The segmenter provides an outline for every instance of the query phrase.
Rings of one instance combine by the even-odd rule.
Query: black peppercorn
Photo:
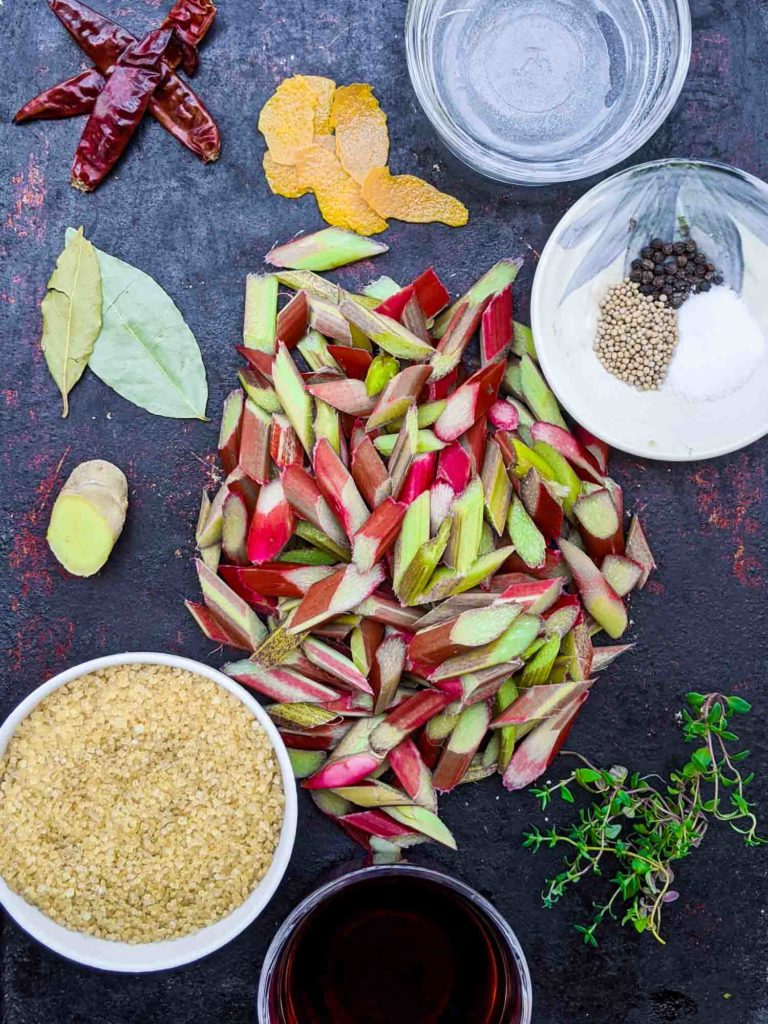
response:
[[[661,276],[656,276],[653,280],[653,287],[658,290],[664,287],[665,279]]]
[[[644,247],[641,251],[640,256],[645,260],[650,260],[653,254],[652,248],[648,247]]]
[[[652,294],[653,288],[649,285],[645,284],[641,284],[639,288],[640,293],[644,295],[648,295]]]
[[[642,264],[643,269],[647,271],[652,271],[655,267],[655,263],[650,259],[643,259]]]
[[[631,264],[631,269],[636,271],[643,269],[642,264],[642,260],[638,259],[634,259]]]
[[[665,243],[663,247],[663,251],[666,256],[672,255],[674,251],[674,247],[672,243]]]
[[[682,305],[684,301],[684,297],[679,294],[674,294],[669,301],[672,308],[679,309]]]
[[[642,280],[643,284],[652,284],[654,276],[652,272],[646,270],[642,274]]]
[[[706,263],[706,255],[698,251],[694,258],[694,263],[698,265]]]
[[[696,274],[698,278],[703,278],[707,272],[705,264],[699,264],[696,268]]]
[[[687,266],[688,262],[688,257],[684,254],[680,254],[677,259],[677,263],[679,267],[683,267]]]
[[[673,286],[670,284],[666,284],[663,289],[663,293],[670,297],[673,294],[674,290]]]
[[[642,271],[638,270],[633,270],[630,274],[630,280],[636,283],[640,283],[642,280]]]
[[[686,244],[686,249],[687,253],[691,254],[695,254],[697,251],[697,244],[694,240],[689,240]]]
[[[703,292],[708,292],[711,288],[711,284],[705,280],[700,283],[698,287],[698,291]]]
[[[724,276],[720,273],[716,273],[713,279],[713,283],[718,286],[724,284]]]
[[[673,252],[677,255],[683,254],[686,250],[685,247],[685,243],[681,242],[676,242],[678,243],[674,243],[674,247]]]

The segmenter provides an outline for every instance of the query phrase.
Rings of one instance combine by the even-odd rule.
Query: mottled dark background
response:
[[[220,163],[204,168],[154,123],[144,123],[118,171],[96,195],[77,194],[67,182],[81,121],[11,127],[12,112],[38,90],[83,66],[80,53],[41,0],[5,0],[0,9],[0,272],[2,452],[0,487],[0,625],[5,662],[0,687],[2,716],[49,675],[93,656],[126,650],[173,651],[221,664],[183,610],[182,599],[195,593],[192,534],[200,488],[211,481],[217,411],[235,376],[245,273],[257,269],[270,244],[321,225],[312,199],[292,203],[270,195],[261,172],[262,141],[255,128],[258,110],[280,79],[297,71],[372,82],[390,119],[394,171],[418,172],[465,199],[473,216],[467,229],[394,225],[386,236],[392,251],[375,263],[350,270],[344,279],[356,285],[383,271],[405,281],[431,262],[457,291],[502,255],[527,257],[516,299],[524,315],[536,258],[558,218],[593,182],[525,192],[475,178],[443,151],[410,91],[403,46],[404,0],[221,0],[219,21],[206,44],[196,85],[220,123],[224,145]],[[606,932],[600,952],[587,952],[571,925],[590,911],[588,890],[549,913],[539,907],[539,892],[555,855],[532,856],[520,848],[521,833],[536,814],[532,797],[507,793],[493,780],[443,799],[444,814],[460,843],[459,854],[426,848],[413,859],[454,872],[489,896],[512,922],[529,956],[535,987],[535,1024],[722,1024],[768,1024],[765,852],[741,850],[737,836],[715,829],[701,852],[679,867],[680,901],[666,911],[666,948],[617,929]],[[648,770],[670,768],[682,755],[674,715],[687,688],[733,690],[755,701],[755,714],[745,727],[758,773],[768,778],[765,725],[767,521],[766,441],[739,454],[703,465],[669,466],[618,457],[614,469],[633,507],[642,508],[661,570],[632,607],[632,637],[639,645],[603,678],[570,744],[609,764],[619,761]],[[82,224],[94,243],[151,273],[174,297],[201,343],[210,384],[210,424],[157,419],[124,402],[89,374],[74,391],[66,422],[39,351],[39,301],[67,226]],[[247,1024],[263,953],[277,925],[293,905],[327,874],[358,854],[303,798],[298,844],[285,881],[260,921],[224,950],[191,967],[156,976],[120,977],[88,971],[45,951],[4,916],[0,934],[2,1024]],[[694,55],[688,82],[670,120],[634,160],[674,155],[717,158],[767,177],[766,121],[768,1],[694,0]],[[104,573],[88,582],[68,578],[47,551],[44,534],[53,494],[76,462],[95,457],[112,459],[126,470],[132,494],[127,527]],[[100,6],[138,34],[157,23],[166,0],[101,0]],[[754,787],[768,821],[768,786]]]

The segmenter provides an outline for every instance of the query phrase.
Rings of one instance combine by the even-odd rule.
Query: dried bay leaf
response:
[[[102,294],[99,264],[95,249],[85,237],[82,227],[67,236],[67,244],[57,259],[56,266],[48,282],[46,295],[42,303],[43,330],[41,344],[48,368],[62,395],[62,416],[66,417],[69,411],[68,394],[83,374],[102,326]]]
[[[148,274],[96,248],[101,274],[103,298],[102,327],[89,362],[90,369],[105,383],[127,400],[156,415],[178,418],[204,419],[208,393],[205,369],[197,341],[171,298]]]

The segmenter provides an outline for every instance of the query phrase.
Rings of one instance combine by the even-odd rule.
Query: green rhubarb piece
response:
[[[434,679],[439,680],[478,671],[512,661],[524,652],[537,635],[541,627],[541,620],[536,616],[525,614],[519,616],[500,638],[484,646],[446,660],[435,672]]]
[[[349,562],[351,557],[349,548],[341,546],[316,526],[304,520],[297,520],[295,530],[297,536],[314,546],[322,549],[334,557],[335,561]]]
[[[248,369],[239,371],[238,378],[248,397],[263,410],[268,413],[283,412],[283,407],[274,388],[265,381],[261,383]]]
[[[280,344],[273,365],[273,379],[275,390],[286,415],[308,455],[312,456],[314,444],[313,411],[313,402],[311,396],[305,390],[302,377],[292,358],[286,345]]]
[[[524,399],[520,366],[520,362],[515,356],[509,356],[500,389],[504,394],[515,397],[522,400]]]
[[[566,430],[567,426],[561,414],[557,400],[530,356],[524,355],[520,363],[520,376],[523,398],[538,420],[554,424]]]
[[[338,455],[341,453],[340,421],[338,411],[319,398],[315,398],[315,409],[314,432],[316,438],[326,437]]]
[[[243,342],[245,347],[271,353],[275,352],[276,338],[278,283],[277,279],[271,275],[248,274],[246,280],[245,313],[244,317]]]
[[[400,285],[390,277],[384,275],[366,285],[363,289],[364,295],[372,299],[376,299],[378,304],[393,296],[402,290]]]
[[[340,370],[338,364],[330,352],[325,338],[316,330],[310,329],[307,333],[297,344],[298,350],[311,370],[316,371],[324,369],[335,369]]]
[[[441,450],[445,447],[445,443],[439,440],[431,429],[418,430],[413,454],[421,454]],[[386,457],[391,456],[395,448],[398,436],[395,432],[380,435],[374,439],[374,446],[380,454]]]
[[[396,593],[401,584],[404,572],[408,569],[421,546],[430,539],[430,496],[429,491],[425,491],[410,504],[403,518],[395,546],[393,566],[393,583]]]
[[[209,609],[231,630],[234,635],[253,651],[257,650],[267,637],[267,629],[251,607],[205,564],[199,560],[196,564],[199,582],[205,603]]]
[[[366,393],[372,397],[383,391],[389,381],[395,377],[400,371],[399,363],[394,357],[386,354],[379,354],[372,361],[368,369],[365,380]]]
[[[543,685],[548,682],[552,670],[556,659],[559,653],[561,641],[559,636],[555,635],[548,639],[526,665],[522,673],[521,682],[522,687],[529,687]]]
[[[555,473],[543,456],[517,438],[512,438],[511,442],[515,455],[515,462],[511,469],[519,479],[523,479],[532,468],[536,470],[542,478],[551,481],[556,481]]]
[[[499,445],[493,438],[489,438],[487,443],[481,477],[484,492],[485,508],[488,521],[499,536],[503,533],[505,526],[512,494],[512,487],[506,469],[503,456]]]
[[[448,738],[451,734],[459,721],[460,715],[460,711],[455,711],[446,709],[430,719],[425,728],[426,735],[433,743],[439,743]]]
[[[275,272],[270,276],[280,283],[295,291],[304,291],[313,298],[336,305],[340,302],[341,291],[337,285],[323,278],[311,271],[293,270],[283,269]]]
[[[624,597],[634,589],[642,578],[643,572],[642,566],[625,557],[610,554],[603,559],[600,568],[602,573],[612,588],[620,597]]]
[[[279,725],[292,726],[305,729],[317,728],[338,720],[338,716],[335,712],[327,710],[320,705],[306,702],[294,702],[292,703],[279,703],[268,706],[266,710],[271,719]]]
[[[399,823],[416,831],[453,850],[457,849],[456,841],[451,833],[437,815],[423,807],[413,806],[409,807],[391,807],[383,808],[385,813]]]
[[[527,355],[536,362],[538,360],[531,328],[516,321],[513,321],[514,335],[511,350],[515,355],[521,358],[525,355]]]
[[[479,477],[475,477],[467,486],[462,494],[453,502],[452,509],[453,523],[445,557],[447,564],[461,574],[468,572],[478,558],[482,534],[484,507],[484,495],[482,483]]]
[[[509,557],[514,553],[514,547],[508,546],[491,552],[478,558],[472,567],[455,585],[449,596],[455,596],[475,588],[492,577]]]
[[[222,550],[222,545],[220,541],[215,543],[199,548],[200,557],[206,567],[216,574],[221,558]]]
[[[393,356],[417,362],[425,362],[432,358],[434,350],[430,344],[417,337],[397,322],[365,308],[349,298],[343,297],[339,305],[340,313],[364,335],[386,352]]]
[[[568,460],[546,442],[535,441],[533,445],[533,451],[545,461],[554,475],[555,481],[567,490],[563,495],[563,506],[566,514],[571,515],[575,504],[581,493],[581,482]]]
[[[370,783],[336,788],[332,791],[344,799],[358,806],[366,808],[381,808],[388,807],[409,806],[414,803],[405,793],[395,787],[382,782],[377,781]]]
[[[277,267],[297,270],[326,271],[362,260],[371,258],[387,251],[389,247],[384,243],[337,227],[329,227],[313,233],[297,238],[286,244],[272,249],[266,256],[265,261]]]
[[[317,566],[335,565],[338,561],[335,555],[314,547],[297,547],[281,552],[277,557],[277,561],[300,565]]]
[[[441,338],[457,309],[465,302],[470,309],[475,309],[496,293],[501,291],[509,284],[514,282],[522,265],[522,260],[516,259],[503,259],[496,264],[472,285],[470,289],[450,307],[440,315],[435,324],[433,335],[437,339]]]
[[[511,759],[515,746],[517,734],[517,726],[505,726],[498,730],[499,740],[499,752],[498,756],[499,770],[503,773],[506,769]],[[512,705],[518,696],[519,692],[516,678],[513,677],[503,683],[495,698],[495,718]]]
[[[412,606],[423,602],[423,590],[433,581],[436,568],[446,549],[451,531],[452,522],[449,517],[441,524],[435,537],[422,543],[404,570],[396,590],[397,595],[406,606]]]
[[[436,401],[424,404],[418,407],[418,423],[420,428],[426,428],[434,424],[439,418],[447,406],[447,399],[436,400]]]
[[[298,780],[302,780],[314,774],[321,768],[327,759],[327,754],[323,751],[318,751],[294,749],[288,749],[288,755],[293,771],[294,777]]]
[[[539,568],[544,565],[546,556],[546,541],[519,498],[514,494],[508,516],[508,529],[512,543],[518,555],[529,568]]]
[[[482,527],[482,531],[480,545],[478,551],[478,556],[482,558],[496,551],[496,542],[493,530],[488,522],[484,521]]]

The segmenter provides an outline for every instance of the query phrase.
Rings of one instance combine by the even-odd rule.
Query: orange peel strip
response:
[[[336,87],[335,82],[327,77],[310,75],[306,76],[296,76],[310,88],[315,96],[317,103],[314,116],[314,131],[316,135],[328,135],[331,131],[331,109]]]
[[[318,103],[315,91],[298,76],[283,80],[261,110],[258,126],[265,138],[274,159],[281,164],[295,164],[299,153],[312,144],[315,130],[315,115]]]
[[[274,194],[293,199],[302,197],[310,190],[300,183],[297,170],[295,165],[278,163],[268,149],[263,158],[263,167],[269,187]]]
[[[298,156],[297,169],[299,183],[315,193],[321,214],[329,224],[365,235],[372,235],[387,229],[387,222],[375,213],[363,198],[360,187],[345,171],[334,152],[322,145],[315,144],[307,148]]]
[[[440,222],[453,227],[463,226],[467,223],[469,215],[467,208],[458,199],[440,191],[429,183],[413,175],[392,175],[386,167],[376,167],[369,171],[362,186],[362,195],[379,216],[415,223]]]
[[[389,153],[389,139],[386,114],[382,111],[370,85],[358,83],[336,88],[331,113],[331,122],[336,134],[336,151],[343,168],[361,185],[371,168],[386,166]]]

